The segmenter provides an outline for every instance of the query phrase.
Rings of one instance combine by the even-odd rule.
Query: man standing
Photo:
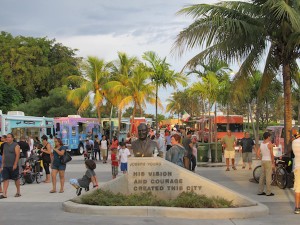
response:
[[[186,136],[183,140],[182,143],[187,153],[187,156],[190,161],[189,166],[189,168],[186,168],[194,172],[195,171],[196,163],[196,159],[194,155],[193,154],[193,145],[191,137],[192,136],[192,132],[190,131],[188,131]]]
[[[7,198],[7,191],[9,184],[9,180],[11,179],[15,181],[17,192],[14,197],[19,197],[21,196],[20,191],[20,187],[19,172],[18,163],[20,156],[20,149],[19,145],[15,142],[14,143],[14,138],[13,134],[8,134],[7,137],[7,142],[5,143],[3,148],[2,165],[1,169],[3,181],[3,195],[0,196],[0,199]]]
[[[254,144],[254,142],[252,138],[250,138],[250,134],[249,132],[245,132],[245,137],[241,139],[240,153],[241,151],[242,153],[243,164],[242,169],[245,169],[246,165],[246,162],[248,162],[249,166],[249,170],[251,170],[252,160],[252,151]]]
[[[260,145],[260,147],[257,152],[257,157],[261,159],[261,169],[262,169],[259,181],[259,186],[258,195],[274,196],[274,193],[271,192],[272,172],[275,168],[274,156],[273,151],[273,145],[271,142],[271,136],[269,132],[265,132],[263,135],[264,141]],[[266,192],[264,192],[264,187],[266,184]]]
[[[226,171],[230,171],[229,166],[230,165],[229,161],[231,158],[232,164],[232,169],[235,170],[236,170],[235,163],[235,150],[234,148],[236,144],[236,137],[233,135],[232,135],[230,130],[227,130],[227,135],[225,135],[222,139],[222,143],[225,148],[224,152],[224,156],[226,160],[226,164],[227,168]]]
[[[19,140],[18,144],[20,147],[20,162],[19,167],[22,167],[20,166],[24,165],[26,160],[28,156],[28,152],[30,149],[29,144],[25,141],[25,137],[23,136],[21,136],[20,141]],[[22,168],[20,168],[18,168],[20,169]]]
[[[294,155],[294,182],[295,200],[295,209],[294,213],[296,214],[300,214],[300,136],[298,136],[292,143],[292,147]]]

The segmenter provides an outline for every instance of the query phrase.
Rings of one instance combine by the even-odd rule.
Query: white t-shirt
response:
[[[108,144],[107,140],[101,140],[101,143],[100,148],[103,149],[108,149]]]
[[[31,138],[29,138],[29,144],[28,142],[30,149],[30,151],[34,149],[34,140]]]
[[[131,155],[129,149],[127,148],[120,148],[119,152],[119,156],[121,163],[127,163],[128,161],[128,156],[129,156]]]

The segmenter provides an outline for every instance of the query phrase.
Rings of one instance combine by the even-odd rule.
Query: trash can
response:
[[[215,142],[211,142],[210,144],[211,154],[211,162],[217,162],[222,162],[222,147],[221,143],[218,142],[217,145],[217,161],[216,160],[215,154],[216,152],[216,144]]]
[[[209,158],[208,155],[209,147],[209,143],[198,143],[197,154],[197,162],[208,162]]]

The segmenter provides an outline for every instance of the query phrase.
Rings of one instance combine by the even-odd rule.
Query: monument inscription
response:
[[[129,193],[147,192],[151,192],[156,195],[165,197],[166,196],[176,197],[179,194],[184,191],[201,191],[202,187],[200,184],[193,184],[183,172],[187,172],[187,171],[162,159],[153,157],[151,158],[132,158],[129,160],[128,181]]]

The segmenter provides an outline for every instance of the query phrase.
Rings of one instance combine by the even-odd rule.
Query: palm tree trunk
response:
[[[227,110],[227,121],[226,130],[230,130],[229,123],[229,103],[226,104],[226,110],[227,108],[226,112]]]
[[[156,91],[155,102],[156,106],[155,104],[156,113],[155,111],[156,115],[155,113],[156,123],[156,135],[158,132],[158,116],[157,118],[158,112],[158,83],[156,83]]]
[[[256,133],[255,125],[253,119],[251,104],[249,102],[248,104],[249,110],[249,114],[252,126],[254,136],[255,142],[255,150],[256,152],[259,146],[259,139],[257,131]]]
[[[283,66],[283,76],[284,96],[284,100],[285,98],[284,105],[284,128],[285,132],[284,145],[284,151],[290,153],[291,151],[291,147],[292,127],[292,115],[291,88],[291,70],[289,65],[284,63]]]
[[[120,107],[118,109],[118,139],[119,141],[120,133],[121,125],[122,111]]]
[[[130,133],[131,135],[133,131],[134,121],[135,116],[136,112],[136,101],[134,104],[132,116],[131,123]]]
[[[97,109],[97,113],[100,126],[100,130],[103,135],[103,128],[101,118],[101,106],[102,105],[98,104]]]

